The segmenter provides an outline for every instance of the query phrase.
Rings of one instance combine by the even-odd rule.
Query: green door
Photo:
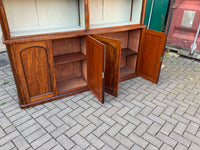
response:
[[[147,3],[145,17],[145,22],[144,22],[147,27],[149,23],[149,29],[155,30],[158,31],[164,31],[165,29],[165,22],[167,14],[168,7],[169,3],[169,0],[147,0]],[[149,18],[150,16],[152,4],[153,1],[153,6],[151,18]]]

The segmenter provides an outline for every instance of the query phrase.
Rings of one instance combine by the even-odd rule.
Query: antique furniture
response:
[[[141,76],[153,82],[157,83],[160,70],[165,42],[166,34],[155,31],[145,29],[144,23],[144,19],[146,0],[0,0],[0,20],[4,36],[4,42],[6,45],[16,83],[20,105],[21,108],[26,108],[57,99],[89,90],[103,103],[104,101],[104,91],[116,97],[118,95],[118,82]]]

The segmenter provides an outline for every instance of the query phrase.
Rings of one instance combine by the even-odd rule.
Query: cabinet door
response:
[[[104,72],[104,54],[105,48],[104,44],[91,37],[87,36],[86,41],[87,60],[87,75],[88,89],[98,98],[101,103],[104,103],[104,77],[102,76]]]
[[[121,41],[116,40],[114,39],[108,38],[103,36],[93,35],[93,37],[104,44],[105,44],[106,48],[105,53],[105,92],[106,92],[116,97],[117,97],[118,93],[119,75],[120,62],[121,50]]]
[[[162,62],[164,49],[165,45],[166,37],[166,33],[164,33],[147,29],[143,29],[142,32],[141,38],[140,47],[138,55],[137,74],[140,76],[144,77],[146,79],[151,81],[155,83],[157,83],[159,78],[160,70]]]
[[[46,42],[34,42],[30,43],[18,44],[13,45],[13,49],[15,50],[16,64],[20,80],[20,86],[22,86],[24,93],[24,104],[32,103],[41,100],[49,98],[54,96],[56,92],[56,84],[54,66],[53,58],[50,46],[50,44]]]

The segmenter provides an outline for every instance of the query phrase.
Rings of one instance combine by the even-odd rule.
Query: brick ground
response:
[[[116,99],[106,93],[104,105],[100,104],[96,98],[89,92],[87,92],[24,110],[20,110],[17,100],[16,88],[14,82],[13,77],[6,53],[0,53],[0,60],[1,62],[0,73],[0,150],[26,149],[30,150],[34,149],[43,150],[51,149],[56,150],[68,149],[73,150],[85,149],[90,150],[100,149],[105,150],[124,150],[128,149],[137,150],[143,149],[150,150],[158,149],[165,150],[175,149],[176,150],[200,150],[200,69],[200,62],[181,57],[177,58],[165,55],[164,63],[165,67],[161,72],[160,80],[158,84],[154,84],[142,78],[138,78],[120,83],[119,90],[119,95]]]

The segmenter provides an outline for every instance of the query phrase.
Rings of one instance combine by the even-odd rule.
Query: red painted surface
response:
[[[194,39],[196,35],[197,29],[199,25],[200,21],[200,0],[176,0],[174,4],[170,8],[174,10],[173,14],[169,30],[167,41],[167,43],[177,47],[185,48],[190,49],[191,45],[194,41]],[[187,23],[191,25],[186,27],[185,24],[182,24],[183,20],[183,19],[186,15],[186,13],[184,17],[184,11],[193,11],[193,14],[195,11],[194,19],[190,19],[192,20],[186,22],[187,25]],[[197,50],[200,51],[200,35],[198,36],[197,45]],[[188,18],[192,18],[194,17],[190,17]],[[192,21],[194,22],[189,22]]]

